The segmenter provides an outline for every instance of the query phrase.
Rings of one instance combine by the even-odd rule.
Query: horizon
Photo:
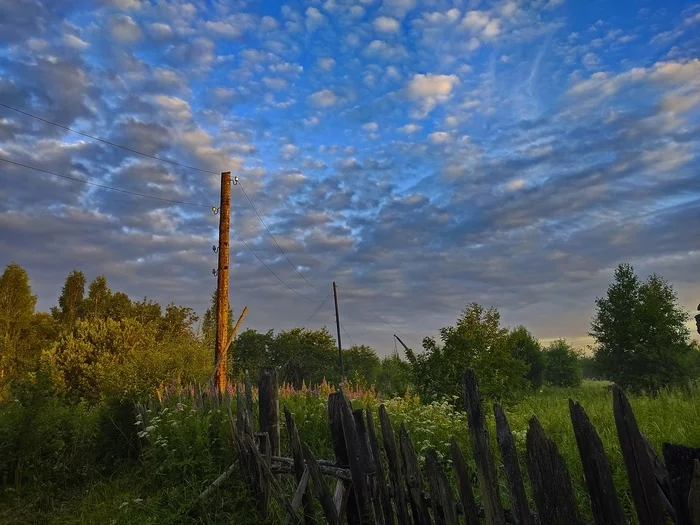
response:
[[[218,218],[209,208],[219,204],[219,171],[229,171],[240,180],[232,189],[232,224],[231,245],[230,303],[236,317],[245,305],[250,309],[242,328],[286,330],[304,323],[338,282],[340,318],[355,344],[369,344],[381,357],[393,352],[395,332],[410,346],[454,323],[468,302],[498,308],[504,326],[524,325],[543,343],[562,337],[580,349],[592,342],[587,333],[597,297],[604,296],[618,262],[630,262],[641,280],[655,272],[671,282],[688,314],[692,339],[700,340],[693,318],[700,299],[700,180],[696,168],[700,151],[700,3],[676,1],[657,9],[652,2],[618,5],[555,0],[481,2],[436,0],[351,0],[250,2],[110,0],[62,3],[22,0],[0,3],[0,200],[0,266],[15,262],[27,270],[40,312],[55,305],[67,275],[74,268],[84,272],[88,283],[103,274],[112,290],[193,308],[201,319],[214,291]],[[326,326],[335,337],[333,304],[330,300],[307,327]]]

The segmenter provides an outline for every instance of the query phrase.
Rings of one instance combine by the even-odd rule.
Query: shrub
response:
[[[572,347],[563,339],[558,339],[550,344],[545,351],[545,380],[550,384],[554,386],[573,387],[580,385],[582,378],[581,368],[578,355]]]

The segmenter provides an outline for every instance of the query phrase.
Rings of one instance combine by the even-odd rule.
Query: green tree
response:
[[[544,370],[544,358],[541,345],[537,339],[523,326],[518,326],[508,334],[508,344],[514,357],[524,362],[528,367],[528,371],[525,377],[530,383],[533,388],[538,388],[542,385]]]
[[[337,383],[339,379],[339,370],[335,340],[325,327],[322,329],[313,331],[308,329],[294,328],[288,331],[282,331],[275,337],[269,354],[271,365],[278,367],[280,382],[285,381],[292,384],[297,388],[301,387],[302,382],[309,384],[319,384],[325,377],[329,382]]]
[[[565,387],[574,387],[580,385],[582,378],[581,368],[578,353],[563,339],[559,339],[552,342],[545,350],[544,354],[545,358],[544,377],[545,381],[551,385]]]
[[[159,337],[164,338],[168,337],[175,338],[183,338],[187,340],[191,339],[194,335],[193,330],[193,325],[199,320],[192,308],[177,305],[172,302],[166,308],[165,314],[161,320],[159,330]]]
[[[133,317],[134,314],[132,302],[128,295],[122,292],[116,292],[111,297],[107,311],[107,317],[119,321],[128,318]]]
[[[97,276],[90,284],[88,290],[88,296],[82,302],[84,314],[83,317],[90,320],[99,319],[104,320],[108,318],[109,310],[112,300],[112,292],[108,286],[107,281],[105,276]]]
[[[345,375],[347,379],[352,379],[356,382],[362,383],[367,386],[375,385],[381,365],[380,360],[375,351],[370,347],[366,345],[355,345],[350,348],[343,351],[343,362]]]
[[[27,272],[19,264],[11,263],[5,269],[0,279],[0,380],[11,381],[17,377],[31,361],[31,357],[27,343],[28,335],[31,329],[31,322],[33,318],[37,297],[31,294],[31,289]]]
[[[131,317],[143,325],[147,325],[151,324],[155,325],[159,325],[162,315],[162,309],[160,305],[154,301],[145,297],[140,301],[133,301],[131,307]]]
[[[398,352],[394,351],[391,355],[385,357],[381,362],[380,370],[377,381],[377,390],[382,394],[387,395],[392,397],[404,395],[411,386],[411,368],[409,363],[401,359]]]
[[[273,329],[265,333],[261,333],[253,329],[248,329],[237,335],[236,339],[229,350],[229,356],[231,365],[229,368],[229,373],[232,378],[238,380],[243,378],[245,370],[248,370],[250,377],[253,382],[259,378],[262,368],[266,366],[272,362],[271,351],[275,338]]]
[[[597,311],[592,321],[590,334],[597,340],[596,361],[602,374],[625,389],[655,392],[665,386],[684,383],[689,378],[689,372],[684,366],[690,351],[689,332],[685,324],[689,315],[677,304],[677,296],[671,285],[658,275],[653,275],[641,284],[630,264],[620,264],[615,272],[615,282],[609,286],[606,297],[596,299]]]
[[[486,309],[476,303],[472,303],[465,308],[455,327],[445,327],[440,329],[441,346],[432,338],[425,338],[423,342],[424,352],[416,356],[410,349],[406,354],[412,370],[413,381],[422,398],[428,401],[437,400],[445,396],[462,404],[462,382],[463,372],[468,368],[474,369],[479,384],[480,392],[487,398],[505,403],[517,400],[527,386],[525,376],[528,367],[524,362],[514,356],[508,344],[508,329],[500,327],[500,313],[494,308]]]
[[[51,307],[51,315],[65,327],[72,328],[80,317],[82,305],[84,298],[86,279],[84,273],[74,269],[69,274],[65,282],[58,300],[58,307]]]

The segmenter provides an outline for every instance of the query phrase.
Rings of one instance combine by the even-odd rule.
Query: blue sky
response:
[[[249,305],[248,325],[257,329],[333,326],[331,302],[309,323],[305,322],[336,281],[340,289],[342,318],[353,341],[387,351],[397,330],[413,343],[453,322],[469,301],[498,307],[507,325],[525,324],[543,341],[562,336],[584,346],[595,298],[603,294],[618,262],[632,262],[642,278],[655,271],[671,281],[689,312],[700,302],[700,178],[697,174],[700,114],[700,3],[680,2],[385,0],[336,0],[297,2],[188,2],[181,0],[111,0],[67,2],[0,0],[0,102],[143,152],[214,172],[233,171],[296,269],[283,258],[238,187],[233,189],[232,225],[261,259],[305,300],[282,285],[234,235],[231,286],[234,311]],[[202,314],[214,285],[217,218],[206,210],[119,194],[3,163],[0,167],[0,265],[15,261],[28,269],[42,309],[54,305],[68,271],[80,267],[91,278],[104,273],[115,290],[193,306]],[[218,176],[134,155],[0,107],[0,158],[164,198],[211,205],[218,201]]]

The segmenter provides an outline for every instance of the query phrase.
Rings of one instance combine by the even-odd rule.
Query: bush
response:
[[[578,355],[574,349],[563,339],[558,339],[550,344],[545,351],[545,371],[544,375],[546,382],[554,386],[573,387],[580,385],[582,378],[581,368]]]

